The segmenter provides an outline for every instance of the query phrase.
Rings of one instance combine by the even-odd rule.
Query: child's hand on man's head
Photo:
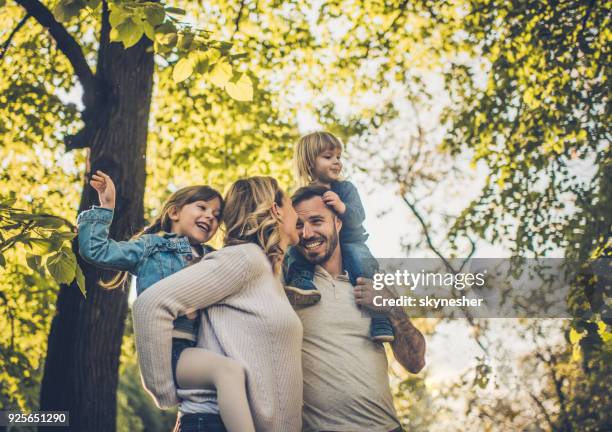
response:
[[[336,211],[336,212],[340,214],[344,214],[346,210],[346,206],[344,203],[336,193],[332,191],[327,191],[322,197],[322,198],[326,205],[333,207]]]
[[[110,177],[102,171],[98,170],[91,178],[90,185],[97,191],[101,207],[111,209],[111,210],[115,208],[115,199],[116,195],[114,183]]]

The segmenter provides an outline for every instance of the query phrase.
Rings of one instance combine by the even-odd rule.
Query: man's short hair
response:
[[[320,185],[309,185],[304,187],[299,188],[291,197],[292,203],[294,207],[302,202],[310,199],[317,196],[322,198],[325,193],[331,190],[328,187]],[[334,215],[339,217],[339,215],[334,208],[326,204],[325,206],[331,211]]]

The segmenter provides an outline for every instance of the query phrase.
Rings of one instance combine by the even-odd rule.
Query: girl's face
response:
[[[316,157],[315,162],[314,173],[315,179],[324,184],[328,184],[339,179],[342,170],[341,153],[341,148],[336,148],[334,149],[330,148],[325,150]]]
[[[283,197],[282,206],[278,206],[275,202],[273,205],[273,210],[276,214],[280,222],[279,224],[281,240],[281,246],[285,251],[288,245],[296,246],[299,241],[299,233],[296,227],[298,217],[288,196],[283,192]]]
[[[180,236],[186,236],[191,244],[199,244],[208,242],[216,232],[219,226],[219,218],[221,210],[221,202],[219,198],[214,198],[209,201],[200,200],[185,205],[178,210],[171,212],[170,217],[172,221],[172,232]]]

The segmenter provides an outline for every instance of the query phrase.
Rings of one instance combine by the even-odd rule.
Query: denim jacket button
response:
[[[191,254],[188,254],[187,256],[186,254],[186,258],[189,262],[190,261],[194,258],[193,257]]]

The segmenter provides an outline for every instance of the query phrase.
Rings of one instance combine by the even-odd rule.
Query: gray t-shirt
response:
[[[321,300],[317,304],[295,310],[302,321],[304,333],[302,356],[304,386],[303,432],[326,431],[349,431],[388,432],[399,427],[388,379],[388,364],[383,344],[372,342],[369,337],[370,316],[362,312],[355,303],[353,287],[345,275],[334,279],[322,267],[316,266],[314,284],[321,292]]]

